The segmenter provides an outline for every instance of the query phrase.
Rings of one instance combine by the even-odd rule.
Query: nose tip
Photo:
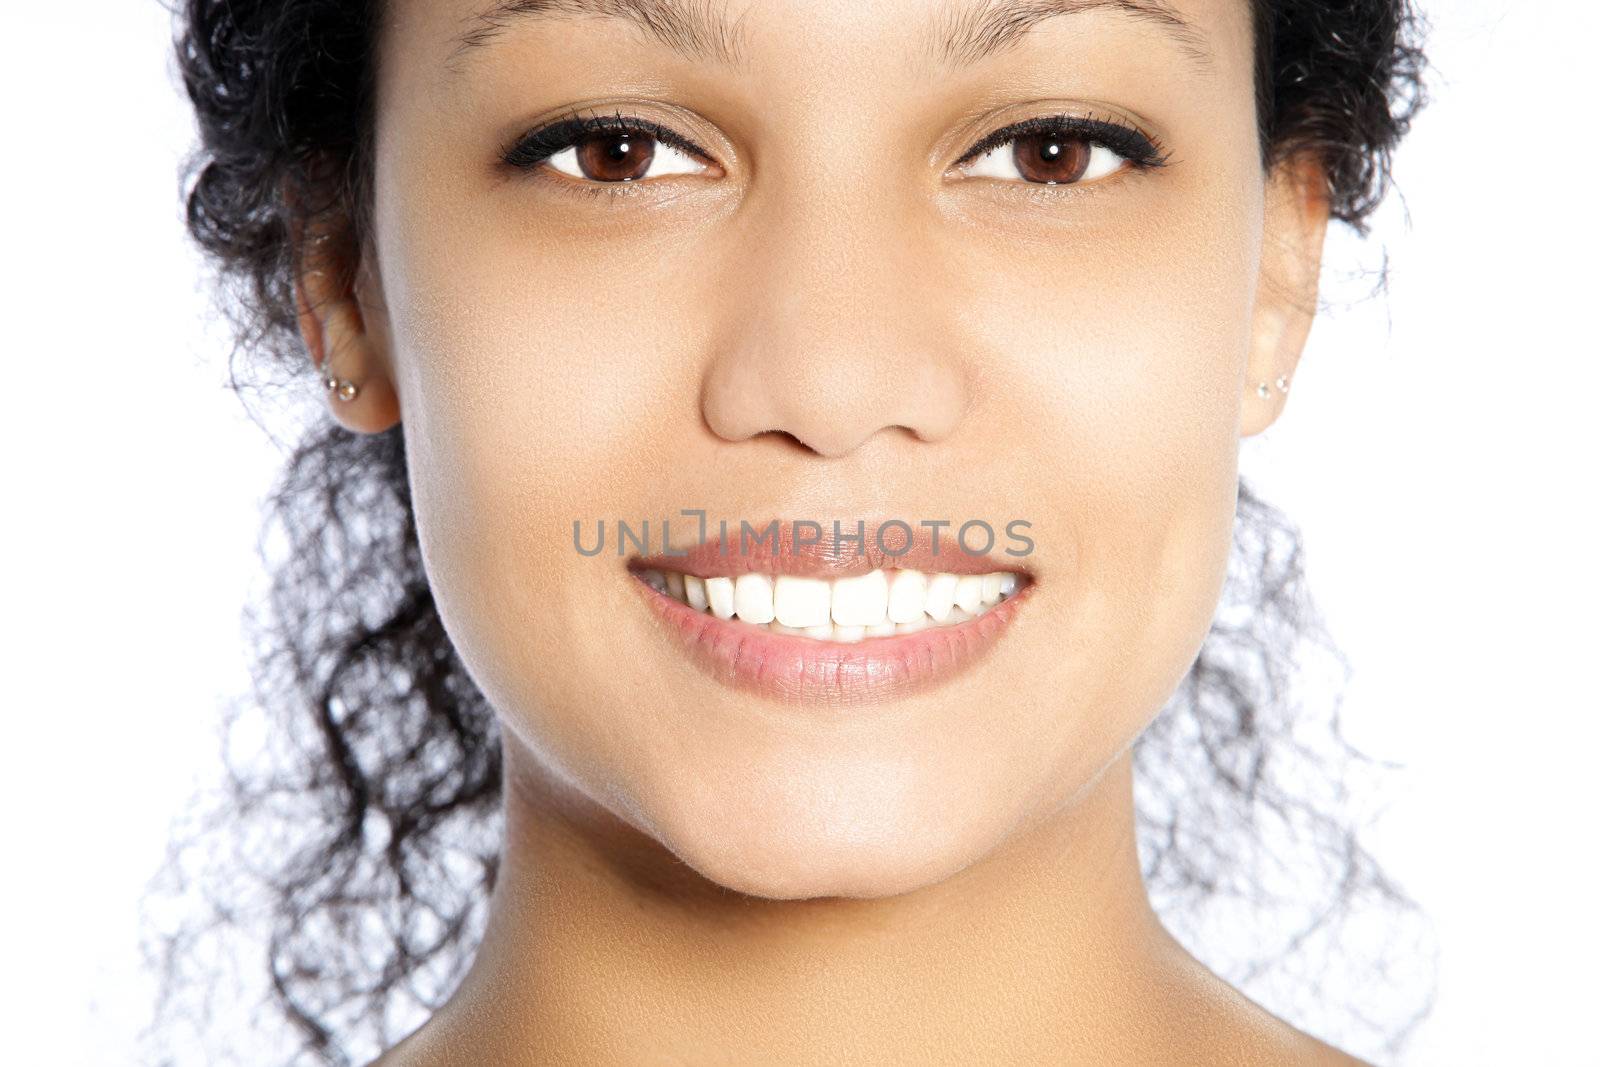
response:
[[[784,437],[821,458],[837,458],[850,454],[881,431],[899,431],[917,441],[934,444],[955,432],[965,408],[965,386],[954,367],[927,359],[909,368],[907,360],[873,359],[867,353],[777,353],[770,350],[758,357],[721,360],[706,382],[701,408],[710,431],[726,441],[737,442],[768,434]]]

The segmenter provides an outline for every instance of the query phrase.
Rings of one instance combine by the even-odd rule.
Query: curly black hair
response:
[[[422,567],[401,430],[355,435],[324,418],[301,430],[269,504],[261,550],[271,582],[263,613],[249,616],[257,663],[254,693],[225,715],[225,740],[251,724],[250,753],[224,752],[227,788],[180,833],[150,897],[205,886],[202,921],[150,922],[152,961],[165,981],[150,1032],[171,1045],[186,990],[208,993],[221,965],[199,949],[207,934],[244,929],[265,941],[266,1008],[289,1025],[281,1061],[346,1064],[384,1048],[447,998],[474,952],[497,869],[501,788],[498,722],[449,642]],[[1205,958],[1199,923],[1252,923],[1261,951],[1218,970],[1291,1019],[1298,1010],[1288,989],[1316,991],[1321,975],[1296,974],[1288,987],[1269,983],[1293,961],[1328,960],[1343,937],[1406,954],[1410,943],[1390,933],[1348,932],[1349,916],[1415,917],[1415,905],[1377,868],[1340,800],[1349,770],[1373,762],[1343,741],[1336,711],[1319,715],[1293,702],[1290,682],[1304,651],[1322,649],[1342,664],[1308,601],[1299,532],[1241,480],[1234,548],[1222,605],[1198,658],[1169,705],[1137,742],[1140,842],[1147,883],[1164,919]],[[310,376],[296,321],[294,274],[311,252],[300,238],[314,222],[338,268],[354,263],[370,232],[377,0],[185,0],[174,14],[176,63],[198,122],[198,145],[181,173],[188,231],[213,265],[220,306],[235,330],[229,383],[240,392]],[[1333,216],[1361,234],[1389,186],[1391,154],[1424,101],[1423,22],[1408,0],[1254,0],[1257,111],[1263,167],[1310,155],[1320,164]],[[1345,1044],[1392,1055],[1426,1011],[1431,994],[1401,995],[1385,956],[1374,1004],[1352,1004]],[[1262,868],[1267,860],[1308,867],[1284,887]],[[231,847],[221,860],[201,846],[219,839]],[[237,376],[243,354],[254,382]]]

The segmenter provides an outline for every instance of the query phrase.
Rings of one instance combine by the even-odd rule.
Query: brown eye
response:
[[[574,146],[575,156],[581,176],[593,181],[610,182],[629,181],[644,177],[655,155],[654,139],[634,131],[593,135]]]
[[[1059,130],[1040,132],[1024,132],[997,142],[991,141],[991,147],[961,168],[969,177],[990,177],[1028,184],[1045,185],[1066,185],[1087,183],[1113,174],[1131,164],[1128,156],[1090,137]]]
[[[626,129],[593,131],[565,137],[563,146],[540,156],[535,162],[587,183],[612,184],[637,181],[669,174],[697,174],[707,171],[707,165],[687,152],[643,131]]]
[[[1089,168],[1094,146],[1085,139],[1045,133],[1018,137],[1012,143],[1013,163],[1024,179],[1031,182],[1052,184],[1077,182],[1081,180]]]

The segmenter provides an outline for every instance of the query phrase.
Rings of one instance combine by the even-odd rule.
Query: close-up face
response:
[[[373,227],[359,288],[373,377],[393,383],[428,578],[453,645],[499,716],[514,760],[537,765],[719,885],[768,897],[883,896],[942,880],[1062,812],[1155,718],[1196,657],[1219,599],[1233,532],[1240,441],[1276,417],[1284,392],[1257,388],[1291,373],[1306,329],[1305,292],[1272,273],[1280,245],[1317,255],[1315,214],[1269,181],[1258,143],[1251,14],[1245,0],[1180,0],[1163,14],[1137,3],[1033,4],[1029,18],[994,19],[962,0],[729,0],[725,3],[524,3],[484,20],[485,0],[393,0],[381,29],[374,113]],[[674,547],[691,547],[698,527],[685,508],[759,529],[774,519],[909,524],[920,546],[942,519],[945,558],[661,556],[661,519],[670,519]],[[955,530],[975,519],[997,534],[984,559],[951,550]],[[617,521],[650,528],[648,549],[617,544]],[[840,622],[841,604],[880,620],[868,634]],[[969,609],[937,604],[955,573]],[[737,591],[737,614],[714,602]]]

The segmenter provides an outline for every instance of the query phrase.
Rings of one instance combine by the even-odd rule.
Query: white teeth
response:
[[[961,610],[970,614],[976,614],[978,609],[982,602],[982,592],[983,578],[979,575],[963,575],[958,580],[955,592],[955,605]]]
[[[740,620],[757,625],[767,624],[774,620],[773,581],[765,575],[747,572],[736,579],[734,590],[735,611]]]
[[[709,606],[715,616],[722,619],[732,619],[735,609],[734,584],[733,580],[725,577],[706,578],[706,589]]]
[[[687,604],[698,611],[705,611],[708,606],[708,602],[705,580],[693,575],[685,575],[685,596]]]
[[[911,569],[897,570],[889,586],[887,615],[890,621],[897,624],[914,622],[925,615],[928,582],[925,574]]]
[[[833,581],[831,615],[836,626],[868,626],[883,622],[886,618],[888,599],[888,581],[884,571],[876,570],[863,575],[838,579]]]
[[[925,610],[926,614],[936,622],[944,622],[948,617],[954,604],[958,580],[955,574],[937,573],[929,580]]]
[[[818,626],[829,622],[830,617],[832,590],[829,582],[825,580],[785,575],[777,577],[774,588],[774,611],[777,621],[786,627],[799,628]]]
[[[993,572],[983,575],[927,574],[911,569],[890,569],[830,581],[790,575],[773,576],[751,573],[730,577],[703,578],[671,571],[641,570],[638,576],[653,588],[700,612],[708,610],[719,619],[736,619],[742,624],[761,627],[775,633],[843,644],[955,625],[980,616],[1021,589],[1022,579],[1014,572]]]

